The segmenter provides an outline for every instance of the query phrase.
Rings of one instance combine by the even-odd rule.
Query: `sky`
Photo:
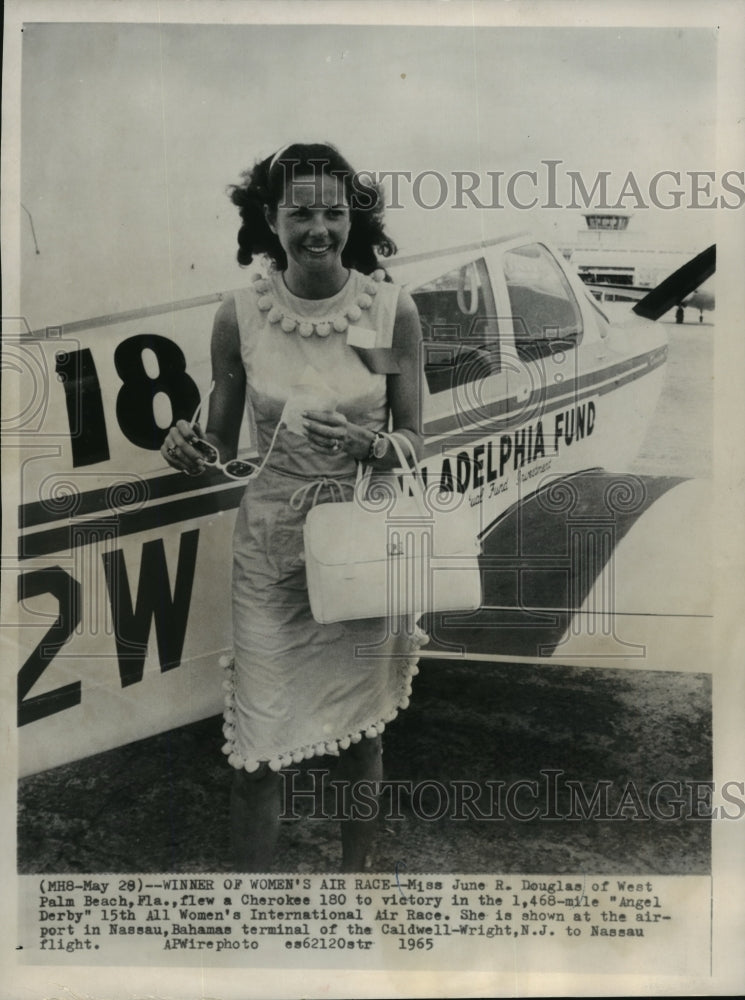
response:
[[[416,205],[411,184],[402,183],[401,208],[388,210],[388,229],[405,255],[522,229],[543,231],[559,243],[569,241],[584,224],[578,209],[453,208],[453,171],[474,171],[482,180],[481,202],[490,202],[487,171],[538,170],[540,199],[546,200],[544,159],[560,160],[559,180],[574,169],[591,183],[598,171],[610,171],[609,191],[618,193],[629,170],[645,185],[658,170],[713,170],[716,139],[716,37],[705,28],[536,28],[127,24],[31,24],[24,26],[22,78],[22,203],[31,215],[22,219],[22,306],[34,328],[236,287],[246,280],[235,260],[238,216],[225,191],[257,159],[296,139],[327,139],[337,144],[358,170],[436,172],[446,178],[448,197],[443,207],[426,209]],[[631,224],[641,237],[693,253],[713,241],[713,212],[651,209],[636,211]],[[421,199],[433,203],[439,194],[431,179],[420,188]],[[518,197],[528,200],[529,188],[517,186]]]

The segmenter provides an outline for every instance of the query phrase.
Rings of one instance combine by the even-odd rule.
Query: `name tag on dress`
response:
[[[354,349],[368,370],[374,374],[399,374],[401,369],[394,351],[390,348],[380,348],[368,349],[355,347]]]
[[[375,348],[377,336],[375,329],[354,325],[349,325],[347,335],[347,342],[349,346],[367,349]]]

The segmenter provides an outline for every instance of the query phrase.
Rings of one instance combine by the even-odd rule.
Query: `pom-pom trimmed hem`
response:
[[[337,756],[351,744],[360,742],[364,738],[374,738],[383,732],[387,724],[395,719],[400,711],[408,707],[412,688],[411,680],[419,672],[417,664],[419,648],[430,639],[420,628],[416,627],[410,639],[410,654],[401,673],[400,685],[395,708],[384,717],[371,720],[355,732],[346,733],[311,744],[288,749],[282,753],[251,758],[246,758],[238,751],[235,739],[235,667],[233,658],[221,657],[220,664],[227,673],[222,687],[226,691],[223,732],[226,742],[222,748],[230,765],[237,770],[243,769],[250,773],[255,772],[264,763],[274,772],[311,757],[332,754]]]

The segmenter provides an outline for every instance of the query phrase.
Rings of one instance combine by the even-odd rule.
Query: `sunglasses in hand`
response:
[[[208,467],[219,469],[230,479],[243,480],[253,474],[257,467],[253,463],[238,459],[233,459],[223,464],[219,458],[219,454],[216,448],[204,439],[198,438],[191,442],[191,446],[199,453],[202,460]]]
[[[203,438],[198,436],[189,443],[199,454],[206,466],[220,470],[229,478],[235,480],[245,480],[256,471],[257,467],[254,463],[239,459],[232,459],[225,463],[221,462],[218,449]],[[216,384],[212,382],[209,391],[199,403],[190,424],[193,431],[198,432],[198,420],[203,404],[209,397]]]

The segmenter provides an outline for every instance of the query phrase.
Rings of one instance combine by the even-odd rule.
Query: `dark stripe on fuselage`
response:
[[[221,471],[207,469],[196,486],[194,479],[188,479],[182,474],[172,472],[147,478],[114,481],[108,487],[71,494],[58,500],[32,501],[19,507],[19,529],[35,527],[52,522],[101,513],[115,514],[134,513],[126,507],[141,508],[145,503],[213,487],[226,485],[227,480]]]
[[[667,345],[592,373],[550,386],[543,386],[535,391],[525,400],[519,402],[515,397],[498,400],[480,407],[431,421],[424,427],[425,437],[440,437],[448,435],[448,450],[453,446],[475,440],[487,433],[484,423],[514,412],[519,421],[512,423],[503,420],[502,426],[506,429],[542,415],[561,409],[569,401],[576,402],[594,395],[601,396],[634,380],[659,367],[667,358]],[[436,454],[442,450],[442,442],[436,440],[425,444],[424,457]],[[456,437],[450,436],[451,431],[461,431]]]
[[[245,484],[232,488],[202,493],[169,503],[158,504],[133,512],[90,519],[73,521],[63,526],[35,533],[28,533],[20,538],[18,558],[23,560],[59,552],[64,552],[104,537],[116,538],[183,521],[189,521],[235,508],[239,505],[245,489]]]
[[[98,532],[111,530],[118,537],[152,529],[156,527],[194,519],[238,507],[245,486],[225,489],[222,473],[207,471],[206,487],[195,495],[166,503],[147,503],[194,490],[194,481],[172,474],[134,481],[121,481],[105,488],[73,494],[58,505],[50,501],[35,501],[19,507],[19,526],[25,528],[62,520],[68,522],[57,528],[23,535],[19,538],[18,559],[23,560],[64,551],[85,544]],[[646,374],[665,362],[668,348],[662,347],[590,374],[534,393],[531,399],[543,401],[541,415],[559,410],[570,401],[574,403],[595,395],[603,395]],[[470,417],[487,423],[448,437],[446,445],[440,440],[425,443],[423,459],[457,447],[474,443],[494,431],[488,425],[488,418],[497,418],[510,404],[517,406],[515,399],[497,401],[480,411],[475,410],[427,424],[426,433],[432,435],[441,424],[455,430]],[[125,501],[118,502],[119,510],[112,511],[112,496],[133,489],[131,503],[141,509],[127,511]],[[521,423],[530,419],[531,401],[520,405]],[[89,517],[100,512],[101,518]]]

